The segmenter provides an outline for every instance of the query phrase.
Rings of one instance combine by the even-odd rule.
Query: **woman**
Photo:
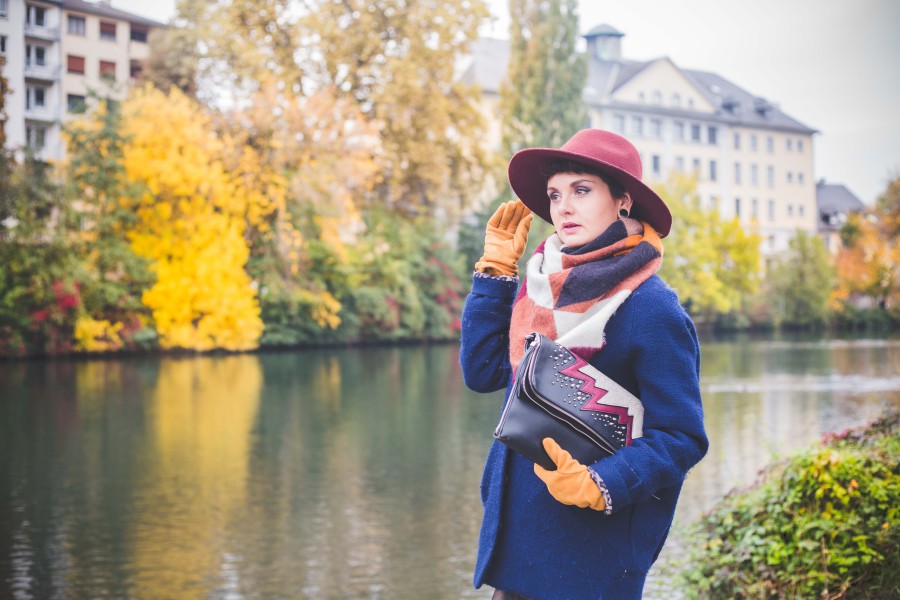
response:
[[[460,361],[467,386],[478,392],[491,392],[508,386],[524,349],[524,337],[535,330],[573,350],[640,399],[644,407],[643,436],[613,455],[586,466],[579,463],[549,437],[542,444],[558,468],[549,472],[496,441],[489,451],[481,488],[484,511],[474,582],[477,588],[485,583],[495,587],[494,598],[621,600],[640,597],[645,577],[665,541],[684,477],[707,451],[699,386],[699,349],[695,328],[673,292],[655,273],[662,261],[662,241],[671,228],[671,214],[660,197],[641,181],[641,162],[636,148],[624,138],[606,131],[588,129],[579,132],[559,149],[531,148],[516,153],[509,164],[509,181],[520,200],[501,205],[487,225],[484,255],[478,263],[463,315]],[[532,211],[556,229],[527,262],[526,278],[517,295],[517,263],[526,245]]]

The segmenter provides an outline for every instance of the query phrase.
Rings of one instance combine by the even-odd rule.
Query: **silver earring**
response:
[[[619,209],[618,213],[620,218],[625,219],[623,218],[628,218],[629,214],[629,211],[625,208],[624,207]]]

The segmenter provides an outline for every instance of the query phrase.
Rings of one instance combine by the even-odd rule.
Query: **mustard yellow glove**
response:
[[[503,275],[514,276],[518,274],[517,262],[524,252],[526,246],[529,229],[533,216],[530,210],[519,200],[502,203],[489,221],[486,228],[484,254],[479,262],[475,266],[476,271],[492,275]]]
[[[558,501],[565,504],[602,511],[606,509],[606,503],[598,485],[592,478],[587,467],[576,460],[566,451],[559,446],[553,439],[548,437],[543,439],[543,447],[557,467],[557,471],[549,471],[538,465],[534,464],[534,472],[547,486],[549,493]]]

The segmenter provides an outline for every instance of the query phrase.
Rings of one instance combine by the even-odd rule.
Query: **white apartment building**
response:
[[[37,149],[62,147],[59,130],[61,87],[60,63],[61,49],[60,25],[62,14],[62,1],[48,1],[0,0],[0,51],[5,55],[6,63],[3,74],[11,89],[5,101],[7,144],[14,149],[28,146]],[[57,157],[49,154],[48,159]]]
[[[584,93],[590,126],[620,133],[633,142],[641,154],[645,181],[652,183],[667,179],[673,171],[696,174],[700,199],[706,207],[718,210],[724,219],[738,218],[742,224],[757,231],[763,238],[762,251],[766,256],[784,251],[797,229],[815,233],[817,228],[816,189],[813,159],[813,135],[817,132],[783,113],[775,104],[742,89],[715,73],[682,69],[667,57],[645,62],[623,60],[621,53],[621,32],[602,24],[584,36],[587,42],[588,72]],[[499,85],[505,78],[509,53],[507,41],[481,39],[475,46],[466,80],[481,85],[489,124],[488,135],[495,148],[500,146]]]
[[[12,91],[6,99],[7,129],[7,146],[18,151],[28,146],[41,160],[60,160],[64,154],[61,125],[69,114],[82,111],[92,95],[116,99],[123,98],[130,80],[140,71],[140,64],[148,55],[147,37],[151,29],[164,24],[112,8],[108,0],[89,2],[81,0],[0,0],[0,50],[7,58],[4,72]]]

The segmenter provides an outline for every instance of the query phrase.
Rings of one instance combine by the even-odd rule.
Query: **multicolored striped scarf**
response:
[[[592,242],[577,248],[565,247],[556,233],[539,246],[527,264],[526,277],[513,308],[510,330],[510,356],[512,367],[516,368],[524,352],[524,339],[529,333],[538,332],[556,341],[588,361],[605,345],[604,330],[608,320],[637,287],[655,273],[661,264],[663,250],[660,237],[652,227],[644,222],[627,218],[618,220]]]

